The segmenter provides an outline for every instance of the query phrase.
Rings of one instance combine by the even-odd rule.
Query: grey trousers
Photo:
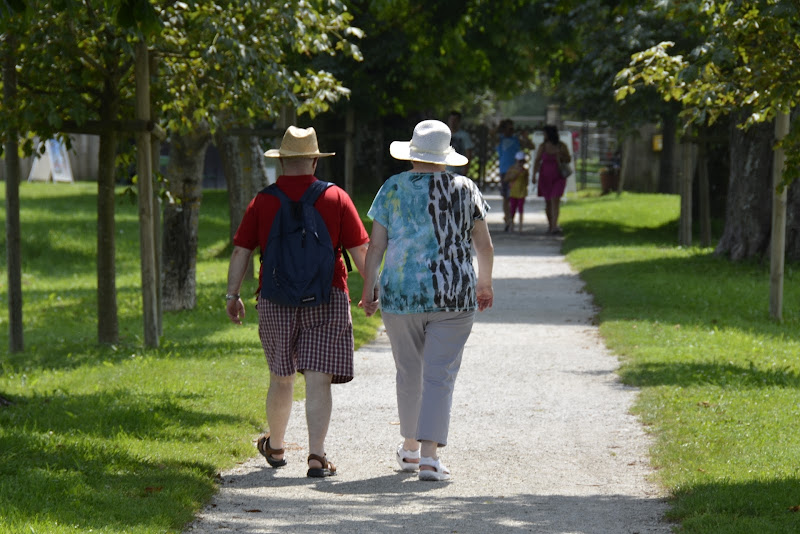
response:
[[[437,442],[440,447],[445,446],[447,442],[454,385],[461,363],[464,346],[471,332],[476,311],[442,312],[407,314],[381,313],[389,337],[396,366],[396,391],[401,435],[405,438]]]

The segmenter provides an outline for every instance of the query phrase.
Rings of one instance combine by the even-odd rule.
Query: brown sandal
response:
[[[317,478],[332,476],[336,475],[336,468],[332,463],[328,461],[326,456],[321,457],[315,454],[310,454],[308,457],[308,461],[315,460],[319,462],[322,466],[321,468],[313,468],[309,467],[307,474],[308,477]]]
[[[272,449],[269,443],[269,433],[260,437],[257,442],[257,449],[265,458],[269,465],[275,468],[281,467],[287,465],[286,459],[276,459],[272,458],[272,455],[280,455],[285,453],[284,449]]]

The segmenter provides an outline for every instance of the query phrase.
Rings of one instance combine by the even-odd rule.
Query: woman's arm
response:
[[[564,142],[559,142],[559,158],[561,162],[567,163],[571,162],[571,157],[569,152],[569,148],[567,146]]]
[[[533,173],[535,177],[538,173],[541,165],[542,156],[545,143],[541,143],[538,148],[536,154],[534,158],[534,164]]]
[[[363,308],[367,317],[373,315],[377,310],[379,303],[378,280],[379,271],[382,260],[388,244],[388,234],[386,228],[376,221],[373,221],[373,225],[368,249],[367,249],[364,268],[361,272],[364,279],[363,289],[360,304]]]
[[[481,220],[476,220],[472,232],[472,240],[476,252],[478,263],[478,277],[476,291],[479,312],[492,307],[493,301],[492,275],[493,263],[493,245],[486,220]]]

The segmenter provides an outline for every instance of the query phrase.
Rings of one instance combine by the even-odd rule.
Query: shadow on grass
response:
[[[784,388],[800,388],[800,373],[787,368],[771,370],[760,369],[751,363],[747,366],[730,363],[630,363],[622,367],[618,372],[624,383],[640,387],[671,385],[689,386],[694,385],[708,385],[744,389],[779,387]]]
[[[779,480],[774,480],[743,482],[714,482],[698,483],[687,485],[676,491],[673,507],[667,514],[668,519],[680,521],[682,526],[682,532],[721,532],[738,534],[761,533],[779,533],[800,532],[800,512],[797,508],[800,503],[800,480],[796,476]]]
[[[154,532],[181,526],[191,518],[193,508],[198,506],[215,491],[215,466],[201,461],[152,460],[146,455],[135,455],[114,444],[100,439],[91,443],[63,435],[45,433],[35,434],[19,428],[4,428],[0,440],[0,508],[4,512],[0,524],[14,532],[33,531],[33,525],[56,525],[82,532],[113,530],[126,533],[142,527]],[[182,507],[175,506],[176,501],[184,503]]]
[[[53,195],[23,198],[21,207],[22,231],[21,251],[23,273],[37,277],[60,276],[96,270],[97,246],[97,198],[95,193],[88,193],[86,187],[82,186],[81,193],[59,190]],[[126,198],[119,197],[119,187],[115,205],[115,243],[118,273],[128,269],[139,269],[139,229],[137,205]],[[222,191],[206,191],[203,196],[208,198],[207,206],[201,206],[199,238],[201,248],[207,237],[212,240],[216,237],[227,239],[229,228],[226,193]],[[229,246],[218,253],[219,256],[230,256]],[[4,235],[2,241],[4,249]]]
[[[562,251],[565,255],[574,250],[587,246],[595,247],[634,246],[638,244],[646,244],[654,246],[677,247],[677,239],[678,225],[677,221],[671,221],[655,227],[638,227],[605,221],[590,221],[578,220],[563,224],[566,237]]]
[[[202,412],[184,407],[180,403],[203,399],[201,393],[185,394],[173,393],[149,394],[120,389],[89,394],[78,394],[58,390],[45,394],[35,394],[28,397],[15,399],[15,405],[4,409],[0,414],[4,428],[24,428],[26,432],[46,434],[50,432],[65,436],[71,434],[101,438],[119,435],[128,436],[132,439],[143,440],[172,439],[176,436],[189,441],[196,439],[214,439],[201,431],[205,427],[218,424],[245,425],[252,424],[248,419],[233,416]]]
[[[259,343],[257,334],[253,337],[243,334],[228,342],[211,342],[209,337],[232,326],[224,311],[224,300],[220,298],[220,286],[213,283],[197,283],[197,302],[194,309],[164,313],[163,324],[164,332],[160,349],[142,349],[142,317],[140,309],[136,307],[141,298],[139,287],[119,287],[117,293],[118,303],[127,300],[134,301],[130,306],[118,305],[120,342],[113,346],[101,345],[97,343],[96,289],[70,289],[56,293],[45,290],[29,290],[25,292],[26,302],[38,302],[35,312],[25,315],[25,329],[26,351],[9,355],[5,362],[22,369],[67,369],[86,364],[118,363],[130,358],[131,354],[146,352],[149,356],[174,357],[176,353],[194,357],[199,353],[212,355]],[[252,299],[246,301],[248,322],[255,321],[257,316]],[[184,350],[184,342],[189,348],[197,347],[200,351]],[[2,332],[1,339],[8,332]]]
[[[783,326],[769,318],[769,276],[764,267],[756,263],[733,263],[709,253],[687,257],[650,259],[609,264],[582,270],[581,276],[601,307],[609,303],[608,310],[603,312],[603,320],[639,320],[670,325],[679,322],[683,325],[693,325],[710,330],[740,330],[767,336],[776,336],[800,341],[800,330],[790,327],[800,319],[800,310],[795,306],[800,294],[792,282],[791,265],[785,279],[784,299],[785,303]]]

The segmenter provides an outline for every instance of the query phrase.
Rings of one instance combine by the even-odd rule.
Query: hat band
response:
[[[435,151],[427,149],[421,149],[417,147],[412,144],[409,145],[409,150],[417,153],[418,154],[422,154],[441,155],[446,156],[453,152],[453,148],[449,145],[446,150],[442,151]]]

